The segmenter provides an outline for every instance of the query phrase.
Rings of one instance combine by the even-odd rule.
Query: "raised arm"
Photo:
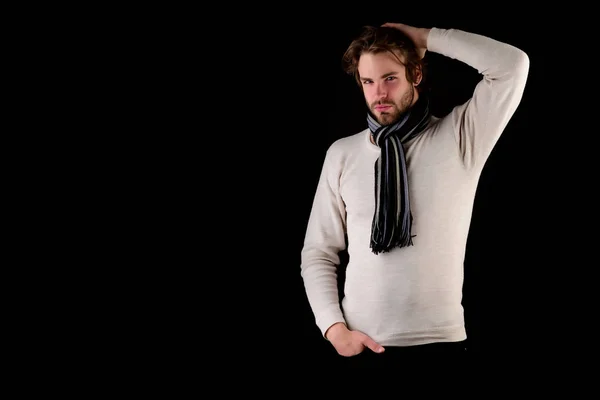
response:
[[[427,45],[429,50],[463,62],[474,68],[482,75],[482,79],[477,85],[471,98],[463,104],[455,107],[450,114],[456,140],[465,165],[469,168],[481,168],[516,110],[522,98],[529,70],[529,59],[526,53],[516,47],[479,35],[453,29],[444,30],[432,28],[428,37]]]
[[[456,106],[448,116],[451,120],[454,130],[455,138],[465,165],[469,167],[482,167],[493,148],[521,101],[529,71],[529,58],[525,52],[513,46],[484,36],[455,29],[417,28],[401,24],[388,23],[383,25],[402,30],[412,39],[420,50],[421,55],[425,54],[425,49],[465,63],[475,69],[482,75],[482,79],[477,85],[471,98],[463,104]]]

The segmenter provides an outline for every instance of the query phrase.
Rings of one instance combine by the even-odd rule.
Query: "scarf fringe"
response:
[[[391,245],[387,246],[381,243],[377,242],[372,239],[371,242],[370,247],[375,255],[383,253],[387,253],[394,249],[398,247],[406,247],[414,245],[413,238],[418,235],[411,235],[409,236],[405,236],[394,241]]]

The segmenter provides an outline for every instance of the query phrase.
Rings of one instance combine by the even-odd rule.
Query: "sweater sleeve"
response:
[[[467,168],[482,168],[486,160],[519,104],[522,98],[529,70],[529,58],[525,52],[513,46],[483,36],[454,29],[431,28],[428,39],[428,50],[461,61],[477,70],[482,75],[482,79],[477,85],[471,98],[463,104],[456,106],[449,114],[460,154]]]
[[[340,262],[339,252],[346,248],[346,237],[345,206],[339,192],[339,181],[341,172],[340,163],[334,159],[331,147],[326,155],[317,187],[308,223],[303,247],[301,253],[301,272],[308,300],[313,312],[317,325],[324,336],[328,328],[336,322],[345,322],[338,297],[337,268]]]

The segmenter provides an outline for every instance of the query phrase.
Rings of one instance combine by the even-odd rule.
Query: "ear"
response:
[[[417,67],[417,68],[414,75],[415,81],[413,84],[415,87],[419,85],[422,80],[423,74],[422,76],[422,71],[420,67]]]

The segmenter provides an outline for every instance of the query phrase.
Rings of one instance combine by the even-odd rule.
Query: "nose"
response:
[[[375,93],[377,100],[382,99],[386,97],[387,93],[386,89],[384,85],[380,83],[377,83],[376,86]]]

